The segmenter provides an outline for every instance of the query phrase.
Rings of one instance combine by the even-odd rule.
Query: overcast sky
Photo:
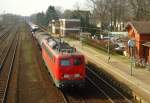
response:
[[[73,9],[75,4],[78,2],[82,9],[85,9],[86,8],[85,4],[86,6],[86,0],[0,0],[0,14],[3,13],[10,13],[19,14],[23,16],[28,16],[34,13],[40,12],[43,11],[45,12],[49,5],[58,6],[63,8],[64,9]]]

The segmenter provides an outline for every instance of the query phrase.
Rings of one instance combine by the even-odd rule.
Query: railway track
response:
[[[12,38],[13,35],[9,35],[12,29],[9,29],[8,31],[4,33],[6,35],[2,36],[4,37],[0,39],[1,40],[0,43],[0,49],[1,47],[0,52],[0,65],[3,64],[4,59],[11,46],[12,42],[12,40],[13,36]],[[12,31],[12,34],[14,33],[15,35],[17,33],[16,29],[18,28],[13,29],[16,31]]]
[[[9,31],[9,30],[5,32],[0,35],[0,39],[1,41],[5,38],[6,38],[7,35],[6,35]]]
[[[1,33],[0,44],[0,65],[2,60],[2,56],[4,56],[4,55],[7,51],[9,48],[9,46],[8,45],[11,40],[10,41],[11,37],[10,35],[9,35],[12,29],[12,27],[8,27],[10,28],[8,29],[2,34]]]
[[[12,29],[14,27],[8,27],[8,29],[1,34],[0,35],[0,43],[4,41],[3,40],[7,38],[9,34],[9,33]]]
[[[10,45],[8,49],[7,48],[7,53],[6,51],[4,55],[3,53],[3,57],[0,58],[2,58],[1,60],[0,75],[0,103],[5,103],[6,99],[7,93],[8,88],[11,75],[11,73],[14,61],[15,56],[18,43],[18,37],[17,39],[14,35],[14,37],[10,43],[9,45]]]
[[[105,80],[101,77],[94,71],[88,67],[87,66],[87,70],[88,76],[87,74],[86,78],[96,89],[97,87],[97,90],[105,95],[111,103],[133,103],[136,101],[132,101],[130,97],[126,97],[124,94],[119,91]]]
[[[77,89],[74,88],[68,91],[69,90],[61,90],[60,92],[63,98],[65,103],[87,103],[85,98],[84,97],[80,92],[79,89],[75,88]],[[73,96],[74,95],[76,96]]]
[[[94,103],[96,102],[96,98],[94,101],[89,99],[89,97],[93,96],[99,97],[97,98],[101,100],[98,100],[98,102],[105,103],[137,103],[137,101],[131,100],[132,98],[126,96],[102,78],[95,72],[91,69],[88,66],[87,69],[88,75],[86,77],[87,83],[86,88],[80,89],[82,88],[74,88],[64,89],[60,90],[60,92],[63,98],[65,103]],[[90,92],[91,90],[92,92]],[[89,94],[91,93],[91,95]]]
[[[7,26],[3,27],[0,31],[0,38],[3,34],[4,33],[8,30],[9,27],[5,27]]]

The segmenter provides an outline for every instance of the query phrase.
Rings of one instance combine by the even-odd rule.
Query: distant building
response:
[[[136,59],[144,59],[145,61],[150,63],[150,56],[149,58],[150,54],[150,50],[149,43],[146,42],[150,42],[150,22],[129,22],[126,27],[127,31],[128,31],[128,35],[129,39],[131,39],[135,41],[135,48],[134,52]]]
[[[60,24],[60,34],[61,36],[74,35],[79,35],[80,31],[80,20],[78,19],[61,19],[59,20]]]
[[[52,20],[49,25],[52,30],[50,31],[54,34],[58,34],[62,36],[73,35],[79,35],[80,31],[80,19],[61,19],[57,20]]]
[[[51,32],[54,34],[60,34],[60,24],[59,20],[52,20],[51,23]]]

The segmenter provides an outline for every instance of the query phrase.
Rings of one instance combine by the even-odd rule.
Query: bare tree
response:
[[[128,1],[131,5],[131,10],[133,11],[134,19],[137,20],[141,20],[139,21],[143,20],[141,21],[146,20],[150,20],[150,9],[149,4],[150,6],[150,0],[128,0]]]
[[[90,4],[91,2],[91,7],[93,7],[93,19],[96,19],[96,21],[101,21],[101,25],[102,29],[106,28],[109,21],[109,18],[108,20],[110,13],[108,12],[109,10],[107,9],[109,9],[108,5],[109,6],[108,4],[109,0],[89,0]]]
[[[102,23],[102,28],[103,26],[104,25],[109,26],[110,30],[116,29],[117,27],[117,22],[121,22],[125,21],[125,17],[127,13],[126,12],[126,8],[127,4],[126,1],[128,0],[88,0],[88,1],[89,5],[90,3],[92,4],[88,6],[92,7],[91,8],[93,7],[93,12],[94,18],[95,16],[97,20],[98,18]]]
[[[72,11],[70,10],[65,10],[63,14],[63,18],[65,18],[70,19],[72,15]]]
[[[94,19],[101,21],[102,27],[106,28],[104,29],[116,30],[118,29],[118,25],[119,23],[124,25],[125,22],[133,20],[142,21],[146,21],[150,20],[150,0],[88,0],[88,6],[93,9],[92,17],[94,17]]]

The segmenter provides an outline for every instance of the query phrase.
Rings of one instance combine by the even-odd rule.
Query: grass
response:
[[[32,81],[37,81],[38,79],[34,69],[32,68],[37,68],[37,66],[35,62],[35,59],[33,58],[34,56],[34,50],[32,44],[32,42],[28,35],[26,28],[26,27],[23,26],[21,29],[23,31],[21,32],[22,38],[22,49],[23,53],[22,53],[24,65],[26,65],[26,74],[30,79]]]
[[[29,62],[27,63],[32,63],[32,50],[31,46],[29,42],[24,41],[23,45],[24,43],[23,47],[23,51],[25,51],[24,55],[25,53],[24,57],[23,55],[25,61]]]

